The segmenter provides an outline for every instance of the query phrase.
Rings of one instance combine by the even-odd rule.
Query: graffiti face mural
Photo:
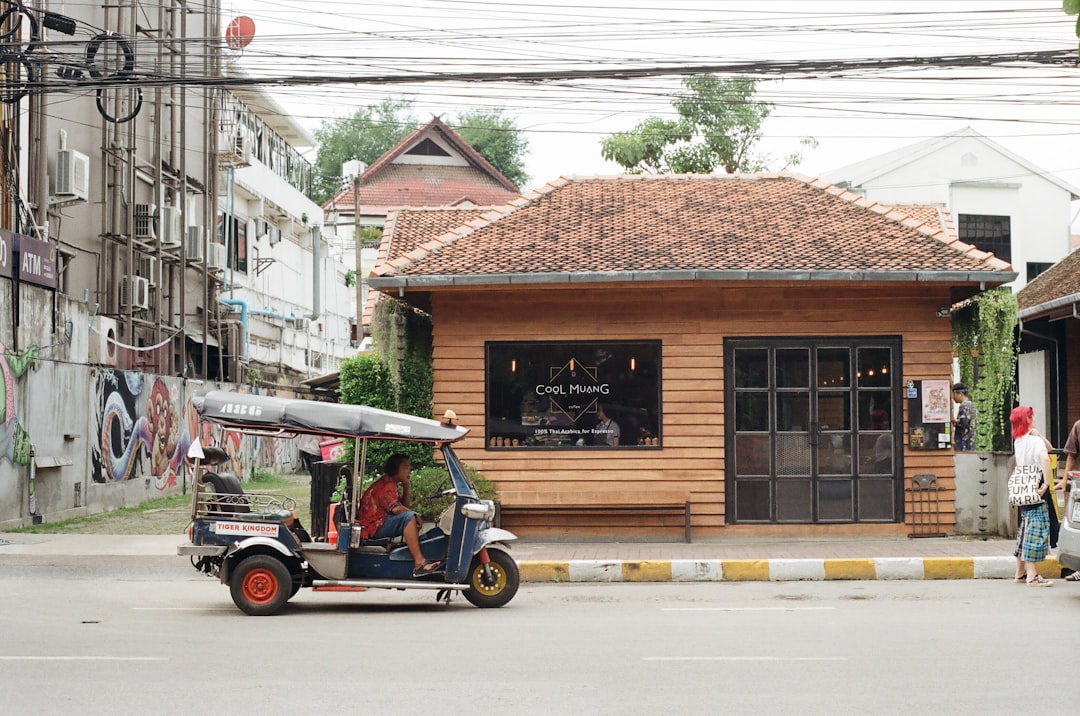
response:
[[[145,376],[140,372],[102,371],[98,383],[98,440],[92,453],[93,479],[99,483],[125,481],[146,472],[147,467],[156,487],[163,490],[176,484],[190,440],[189,421],[183,417],[191,406],[178,409],[177,404],[181,402],[179,385],[171,390],[165,379],[156,376],[149,391],[145,391]],[[145,467],[144,458],[149,460]]]

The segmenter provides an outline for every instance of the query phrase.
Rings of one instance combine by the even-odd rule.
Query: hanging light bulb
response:
[[[516,359],[512,359],[511,362],[511,372],[516,372],[517,364]]]

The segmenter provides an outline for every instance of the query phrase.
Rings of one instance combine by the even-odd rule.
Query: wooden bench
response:
[[[631,490],[620,491],[607,490],[603,491],[583,491],[562,493],[547,491],[500,491],[497,503],[496,526],[501,526],[503,515],[519,513],[573,513],[596,514],[608,512],[649,514],[682,514],[684,538],[687,543],[691,543],[691,503],[685,491]]]

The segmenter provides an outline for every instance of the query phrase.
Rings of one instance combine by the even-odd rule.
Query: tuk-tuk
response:
[[[246,492],[234,476],[214,472],[211,467],[227,458],[222,450],[193,444],[188,457],[195,471],[189,542],[178,546],[178,555],[189,556],[194,567],[229,586],[234,603],[248,615],[272,615],[302,588],[362,591],[370,588],[431,590],[445,602],[457,591],[477,607],[501,607],[511,600],[519,587],[519,570],[507,543],[517,538],[511,532],[493,527],[495,503],[481,499],[451,445],[466,436],[468,429],[443,422],[368,407],[216,391],[192,399],[201,420],[235,431],[284,438],[306,433],[357,440],[350,488],[341,506],[337,543],[314,541],[296,521],[290,498]],[[414,559],[401,541],[363,539],[357,519],[369,444],[371,440],[412,441],[430,444],[446,470],[448,488],[430,497],[454,496],[454,501],[431,527],[419,536],[424,558],[443,563],[439,571],[413,577]]]

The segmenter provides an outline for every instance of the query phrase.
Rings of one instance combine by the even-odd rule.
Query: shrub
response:
[[[445,508],[453,502],[453,498],[449,496],[428,500],[424,498],[442,490],[450,488],[452,484],[447,470],[441,466],[414,469],[410,477],[412,509],[418,512],[425,522],[434,522]],[[482,499],[495,500],[496,492],[494,485],[473,468],[466,466],[466,471]]]

